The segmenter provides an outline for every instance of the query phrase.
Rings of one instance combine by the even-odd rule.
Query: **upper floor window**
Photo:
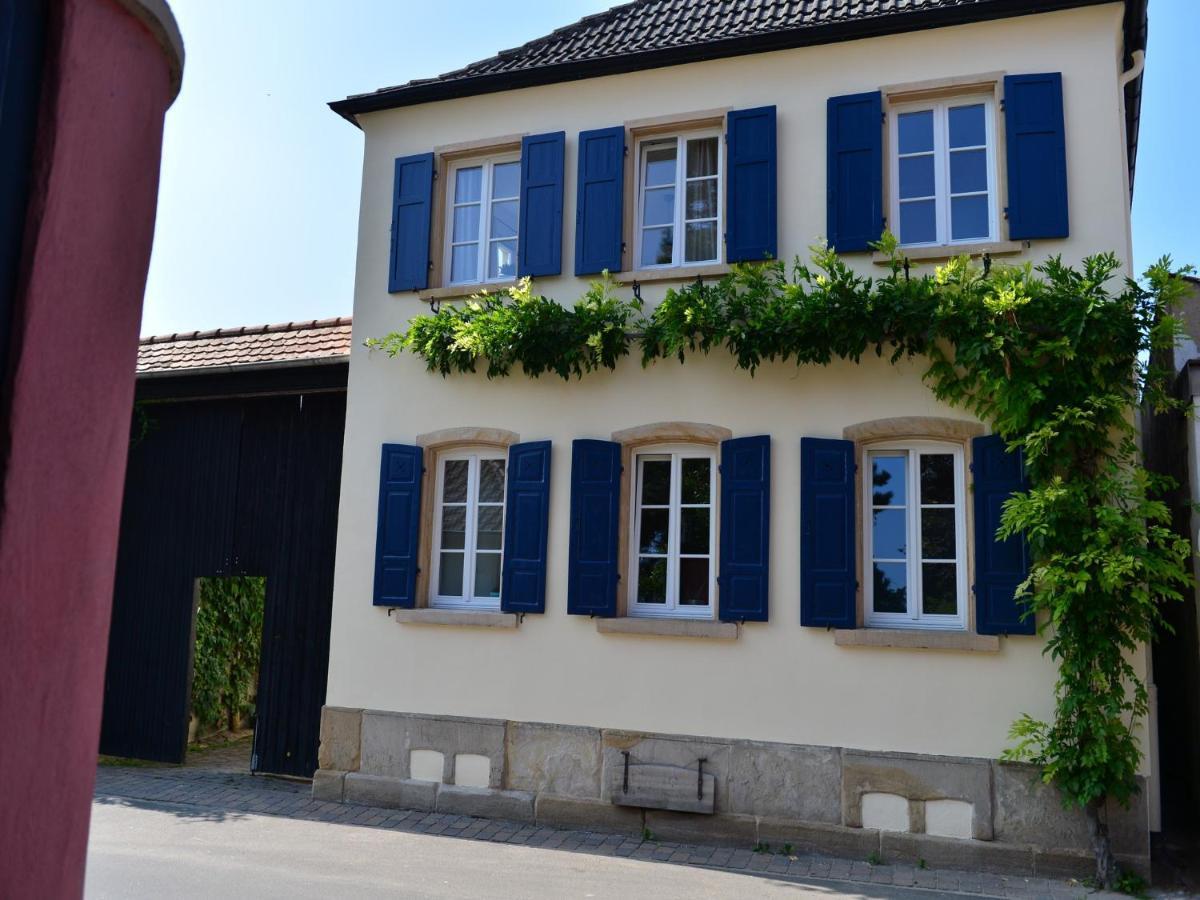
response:
[[[998,234],[994,102],[990,95],[897,105],[891,108],[890,126],[892,205],[890,219],[902,245],[937,245],[995,240]]]
[[[663,138],[647,138],[639,143],[637,226],[636,239],[638,267],[665,267],[719,262],[721,255],[720,241],[723,206],[721,193],[722,167],[719,133],[700,132]]]
[[[460,163],[451,167],[449,177],[450,188],[447,221],[447,263],[451,284],[463,284],[507,281],[516,277],[520,186],[520,154],[507,154],[492,158]]]
[[[716,549],[715,520],[716,464],[715,451],[704,447],[677,446],[641,452],[635,456],[632,550],[633,573],[629,610],[631,615],[711,618],[714,609]]]
[[[956,444],[916,441],[872,446],[867,452],[863,487],[868,523],[863,536],[864,556],[872,570],[865,580],[866,622],[871,626],[964,629],[966,588],[965,479],[962,448]]]
[[[506,459],[503,451],[475,450],[449,452],[438,456],[433,543],[430,605],[436,607],[498,609],[500,605],[501,570],[505,507]]]

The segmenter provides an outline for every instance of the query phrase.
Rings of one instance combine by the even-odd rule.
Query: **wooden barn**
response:
[[[135,411],[123,504],[106,678],[100,753],[168,762],[182,762],[187,752],[199,579],[240,575],[266,578],[252,754],[245,764],[254,771],[308,777],[317,766],[318,729],[325,692],[351,325],[348,317],[317,321],[143,338],[139,346]]]

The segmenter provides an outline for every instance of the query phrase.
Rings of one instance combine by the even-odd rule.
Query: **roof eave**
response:
[[[360,128],[356,115],[457,98],[683,64],[692,62],[845,41],[1108,3],[1114,0],[1011,0],[1005,3],[948,7],[797,28],[683,46],[538,67],[522,70],[404,85],[330,102],[329,108]],[[1142,5],[1144,14],[1145,0],[1126,0],[1129,6]],[[1127,8],[1126,35],[1128,44],[1130,25]]]

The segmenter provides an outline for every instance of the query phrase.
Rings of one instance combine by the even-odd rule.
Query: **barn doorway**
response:
[[[188,727],[186,765],[229,771],[252,771],[255,766],[253,743],[256,728],[266,591],[266,577],[234,574],[234,576],[198,578],[195,585],[190,713]]]

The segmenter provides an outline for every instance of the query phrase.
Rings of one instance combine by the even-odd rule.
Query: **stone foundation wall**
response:
[[[313,794],[320,799],[634,833],[647,829],[659,840],[750,846],[758,842],[862,859],[875,852],[891,863],[925,861],[929,866],[1052,876],[1086,876],[1093,871],[1083,813],[1063,808],[1057,790],[1042,783],[1035,767],[986,759],[921,755],[634,732],[534,723],[326,707],[323,711],[318,772],[314,773]],[[1127,811],[1112,804],[1108,816],[1115,850],[1124,865],[1149,874],[1149,840],[1144,792]]]

